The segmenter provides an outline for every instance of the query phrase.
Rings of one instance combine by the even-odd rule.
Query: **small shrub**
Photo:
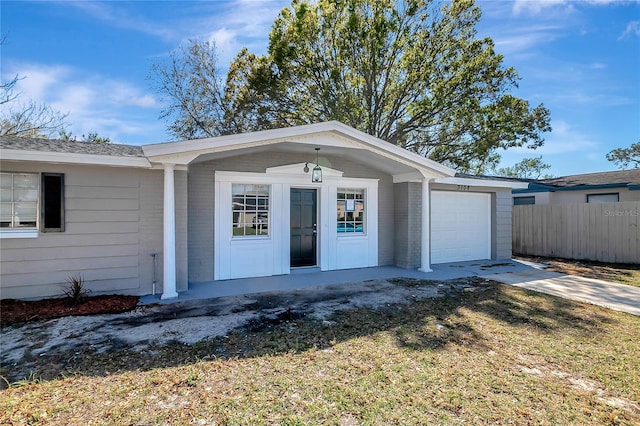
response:
[[[83,276],[79,274],[74,276],[70,276],[67,280],[67,286],[63,290],[64,295],[69,299],[69,303],[71,306],[75,306],[81,303],[88,295],[89,291],[85,287]]]

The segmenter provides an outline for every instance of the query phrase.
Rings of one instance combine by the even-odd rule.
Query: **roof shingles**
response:
[[[560,187],[567,187],[587,185],[625,184],[640,184],[640,169],[633,169],[631,170],[627,170],[607,172],[603,172],[566,176],[562,177],[538,180],[537,183],[538,183]]]
[[[107,143],[108,144],[86,142],[36,138],[24,138],[13,136],[0,136],[0,149],[8,149],[28,151],[33,151],[52,152],[82,154],[128,157],[145,157],[142,147],[138,146]]]

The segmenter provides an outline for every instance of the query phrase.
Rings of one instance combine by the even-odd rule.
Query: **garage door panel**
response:
[[[470,260],[490,259],[490,195],[483,193],[466,193],[442,191],[434,191],[431,195],[431,263],[435,264],[440,263]]]

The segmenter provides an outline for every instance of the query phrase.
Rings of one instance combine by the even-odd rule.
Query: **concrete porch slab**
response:
[[[405,269],[393,266],[386,266],[330,271],[323,272],[316,268],[306,268],[293,270],[291,274],[265,277],[236,279],[196,283],[190,283],[187,291],[180,292],[177,298],[161,300],[159,294],[140,297],[140,304],[162,303],[163,304],[203,299],[278,291],[285,291],[320,286],[345,284],[379,279],[400,278],[414,278],[428,280],[446,280],[472,276],[482,276],[499,273],[506,273],[526,270],[531,268],[518,262],[510,260],[480,260],[432,265],[433,272],[426,273],[416,270]]]

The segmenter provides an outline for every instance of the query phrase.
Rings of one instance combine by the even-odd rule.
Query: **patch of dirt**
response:
[[[126,351],[134,353],[151,353],[157,348],[172,347],[178,348],[227,336],[234,330],[239,330],[242,335],[260,331],[268,332],[280,324],[288,324],[304,318],[326,324],[338,312],[362,308],[375,309],[407,304],[417,300],[444,297],[491,285],[488,281],[476,276],[446,281],[429,281],[405,279],[375,280],[345,284],[311,287],[292,291],[230,296],[213,299],[178,302],[170,304],[141,305],[131,311],[113,315],[88,315],[81,317],[66,316],[45,321],[37,321],[34,314],[30,315],[31,322],[5,327],[0,334],[0,374],[9,380],[18,381],[29,377],[30,371],[38,371],[45,377],[52,377],[82,357]],[[69,308],[62,300],[60,308],[62,313],[69,316]]]
[[[540,257],[530,256],[516,256],[513,258],[530,262],[545,264],[549,266],[545,270],[572,275],[576,275],[589,278],[635,285],[640,285],[640,265],[630,264],[616,264],[582,260],[573,260],[557,258]]]
[[[538,364],[532,367],[520,366],[520,371],[525,374],[534,375],[544,379],[552,378],[565,381],[567,385],[576,390],[596,395],[596,399],[602,403],[615,407],[620,408],[632,413],[640,414],[640,407],[636,402],[621,398],[608,395],[605,387],[599,383],[593,380],[575,377],[568,373],[554,369],[552,366]],[[525,357],[520,356],[523,361]]]
[[[138,305],[139,296],[111,295],[101,295],[83,299],[80,303],[73,305],[70,298],[57,298],[34,301],[27,301],[12,299],[0,300],[0,326],[4,327],[13,324],[39,321],[68,316],[93,315],[100,314],[121,313],[133,310]]]

